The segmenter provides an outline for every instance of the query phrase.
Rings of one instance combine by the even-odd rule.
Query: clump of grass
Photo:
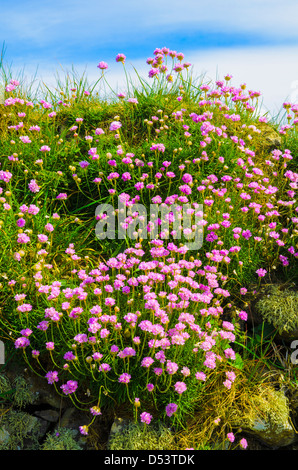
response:
[[[18,376],[11,382],[5,374],[0,374],[0,401],[4,404],[9,404],[20,409],[25,407],[33,403],[36,399],[35,395],[30,388],[30,384],[26,381],[24,377]]]

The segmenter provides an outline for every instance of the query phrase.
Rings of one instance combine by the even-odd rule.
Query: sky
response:
[[[20,70],[30,79],[42,80],[50,87],[56,83],[57,73],[62,75],[73,67],[79,73],[85,73],[91,83],[99,77],[98,62],[103,61],[108,63],[107,79],[113,88],[121,89],[125,83],[122,67],[114,61],[116,56],[120,52],[126,55],[126,67],[129,74],[134,75],[134,66],[143,77],[148,76],[149,67],[146,62],[156,48],[166,47],[185,54],[185,60],[192,64],[194,77],[203,76],[210,80],[221,79],[227,72],[233,76],[232,84],[236,86],[246,82],[248,88],[262,92],[263,108],[275,116],[285,101],[298,102],[298,4],[297,0],[213,0],[209,2],[201,0],[115,0],[23,0],[0,0],[0,48],[4,47],[4,62],[16,75]]]

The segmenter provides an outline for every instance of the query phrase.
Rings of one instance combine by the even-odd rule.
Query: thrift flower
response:
[[[58,382],[59,380],[58,376],[58,372],[56,371],[50,371],[44,376],[47,378],[48,382],[48,384],[54,384],[54,382]]]
[[[244,438],[243,437],[240,441],[240,447],[244,449],[246,449],[248,445],[247,440]]]
[[[78,385],[77,381],[70,380],[65,384],[60,387],[65,395],[71,394],[71,393],[75,392],[78,386]]]
[[[166,407],[166,413],[168,417],[170,417],[176,412],[178,407],[177,404],[173,403],[169,403]]]
[[[104,70],[108,68],[108,64],[106,62],[102,61],[97,65],[97,69],[98,67],[99,69]]]
[[[126,383],[126,384],[130,382],[131,376],[131,375],[127,373],[123,373],[123,375],[122,373],[118,379],[119,382],[122,383]]]
[[[144,413],[141,413],[140,417],[141,421],[142,422],[146,424],[150,424],[152,417],[152,415],[146,412],[142,412]]]

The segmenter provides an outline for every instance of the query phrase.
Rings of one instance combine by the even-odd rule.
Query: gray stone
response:
[[[60,415],[58,411],[51,409],[47,409],[49,410],[45,410],[37,411],[34,413],[36,417],[42,418],[42,419],[53,423],[58,421]]]
[[[1,429],[0,427],[0,446],[7,444],[10,438],[10,434],[9,433],[5,428],[6,427],[2,427]]]

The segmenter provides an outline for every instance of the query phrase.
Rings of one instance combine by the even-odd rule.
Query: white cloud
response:
[[[274,116],[281,108],[284,101],[288,100],[298,102],[298,46],[293,47],[280,47],[225,49],[212,50],[207,52],[201,51],[190,55],[197,71],[206,71],[206,73],[214,79],[218,74],[221,79],[225,73],[230,73],[233,75],[233,85],[238,86],[242,83],[246,83],[248,88],[262,93],[264,109],[269,109]]]
[[[232,84],[237,87],[242,83],[246,83],[249,90],[261,91],[263,102],[263,112],[269,110],[272,116],[276,115],[281,109],[283,104],[286,100],[298,103],[298,46],[292,47],[242,48],[213,49],[206,51],[185,51],[185,60],[191,62],[195,78],[204,75],[205,81],[210,80],[222,79],[227,72],[233,75]],[[50,64],[46,62],[41,63],[36,78],[41,78],[50,88],[56,84],[56,71],[63,78],[66,72],[72,69],[72,64],[63,64],[63,70],[56,64]],[[116,64],[114,57],[108,62],[109,68],[106,74],[107,81],[114,91],[126,91],[126,80],[121,64]],[[146,63],[146,57],[132,61],[127,59],[126,66],[127,72],[133,80],[137,78],[133,66],[139,74],[150,82],[148,75],[149,67]],[[100,75],[96,62],[92,64],[74,64],[74,68],[79,76],[84,72],[89,83],[94,83]],[[35,71],[33,68],[27,67],[27,74],[33,76]]]

